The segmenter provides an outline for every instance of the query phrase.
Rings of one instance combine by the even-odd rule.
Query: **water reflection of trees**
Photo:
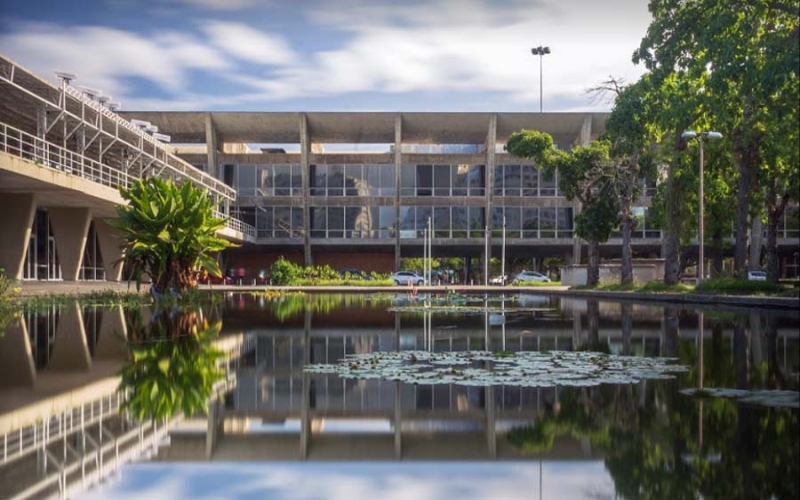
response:
[[[786,381],[777,362],[774,321],[766,320],[767,357],[760,363],[753,363],[749,336],[761,334],[746,316],[712,317],[706,322],[711,328],[711,339],[701,351],[695,339],[679,337],[676,309],[664,310],[665,351],[693,369],[674,381],[649,381],[633,385],[562,390],[557,404],[545,410],[532,425],[509,433],[509,439],[522,453],[542,454],[550,450],[556,437],[563,435],[587,440],[604,455],[607,468],[621,497],[632,499],[667,498],[673,499],[714,498],[800,498],[800,423],[797,410],[752,406],[725,399],[698,400],[679,394],[679,388],[692,386],[749,388],[778,387]],[[733,346],[723,338],[723,327],[734,328]]]
[[[128,392],[129,396],[121,409],[130,413],[132,417],[140,421],[148,419],[161,419],[181,413],[188,416],[207,409],[207,403],[215,384],[224,377],[224,372],[217,364],[223,352],[213,347],[213,340],[218,337],[222,325],[220,321],[212,324],[204,320],[200,310],[175,310],[169,311],[155,311],[149,321],[140,313],[136,313],[129,324],[129,363],[122,369],[119,390]]]

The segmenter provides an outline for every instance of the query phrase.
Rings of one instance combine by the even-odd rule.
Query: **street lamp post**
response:
[[[546,46],[539,46],[531,49],[531,51],[534,56],[538,55],[540,59],[540,114],[543,110],[543,83],[542,62],[543,56],[551,53],[550,48]]]
[[[501,284],[504,285],[506,284],[505,265],[506,241],[506,218],[504,215],[503,220],[502,244],[501,261]]]
[[[699,238],[697,284],[704,278],[704,151],[703,146],[705,137],[711,140],[717,140],[722,138],[721,132],[711,131],[700,132],[690,131],[686,131],[682,133],[681,137],[685,139],[691,139],[698,138],[700,151],[699,152],[700,161],[699,168],[699,229],[698,240]]]

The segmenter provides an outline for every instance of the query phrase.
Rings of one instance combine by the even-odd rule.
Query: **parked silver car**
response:
[[[540,273],[533,271],[522,271],[514,277],[513,281],[522,283],[527,282],[551,282],[550,278]]]
[[[416,285],[422,285],[425,283],[425,279],[421,276],[419,276],[416,272],[410,271],[398,271],[393,274],[391,279],[393,280],[396,285],[407,285],[411,284]]]

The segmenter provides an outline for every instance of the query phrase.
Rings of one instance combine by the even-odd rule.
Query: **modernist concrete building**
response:
[[[423,255],[423,235],[430,219],[434,255],[484,260],[486,254],[499,258],[503,246],[508,261],[536,267],[544,257],[559,256],[569,264],[580,258],[580,241],[573,236],[574,219],[579,207],[560,195],[557,178],[547,179],[532,163],[504,153],[504,145],[512,132],[525,128],[549,132],[561,149],[587,143],[604,132],[606,113],[213,112],[118,112],[99,91],[74,87],[67,74],[57,87],[0,55],[0,209],[7,215],[0,220],[0,267],[18,279],[119,279],[121,270],[110,265],[119,258],[119,246],[105,220],[115,215],[113,205],[122,201],[116,188],[143,174],[189,180],[207,189],[229,223],[224,235],[243,244],[224,255],[224,266],[253,276],[283,255],[300,264],[329,264],[336,269],[357,268],[387,272],[397,268],[401,258]],[[642,257],[660,257],[662,234],[651,218],[650,200],[655,184],[644,180],[643,196],[635,203],[634,253]],[[800,222],[796,206],[788,210],[779,237],[784,275],[798,275]],[[620,240],[617,234],[600,249],[606,258],[619,256]],[[761,245],[754,237],[753,251],[756,262]],[[171,145],[158,140],[170,135]],[[485,267],[473,260],[473,270]],[[483,271],[472,276],[481,282]]]
[[[281,112],[128,112],[123,117],[151,122],[182,145],[177,151],[180,157],[236,189],[239,196],[231,212],[256,229],[256,241],[229,253],[228,267],[255,271],[269,266],[280,254],[304,264],[331,264],[334,268],[359,267],[366,270],[393,271],[402,257],[423,255],[424,230],[430,221],[433,233],[433,256],[482,258],[488,245],[494,257],[500,256],[503,223],[505,219],[507,257],[529,260],[556,255],[571,261],[576,250],[573,221],[577,206],[560,195],[556,179],[546,179],[531,162],[505,154],[504,145],[511,133],[524,128],[548,131],[562,149],[589,142],[604,131],[606,113],[485,113]],[[643,253],[659,254],[660,230],[649,225],[646,197],[637,208],[642,223],[637,228],[636,248]],[[619,242],[612,240],[605,251],[613,253]]]
[[[235,190],[175,156],[167,146],[147,131],[122,118],[112,110],[108,98],[90,89],[81,90],[71,85],[67,74],[57,87],[10,60],[0,55],[0,215],[0,267],[12,278],[36,280],[120,280],[122,269],[113,265],[121,256],[120,244],[113,229],[105,222],[116,215],[114,205],[124,202],[117,189],[136,178],[146,175],[191,182],[206,189],[223,213],[227,213],[236,196]],[[254,230],[231,218],[222,236],[241,242],[253,237]]]

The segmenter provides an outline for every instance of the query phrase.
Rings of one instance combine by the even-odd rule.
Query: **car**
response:
[[[419,286],[424,284],[425,280],[423,277],[412,271],[398,271],[393,274],[391,278],[396,285],[406,285],[406,286],[410,284]]]
[[[551,282],[550,278],[540,273],[533,271],[522,271],[514,277],[513,281],[522,283],[529,282]]]
[[[756,271],[748,271],[748,280],[759,281],[766,281],[767,279],[767,273],[764,271],[760,271],[754,270]]]

